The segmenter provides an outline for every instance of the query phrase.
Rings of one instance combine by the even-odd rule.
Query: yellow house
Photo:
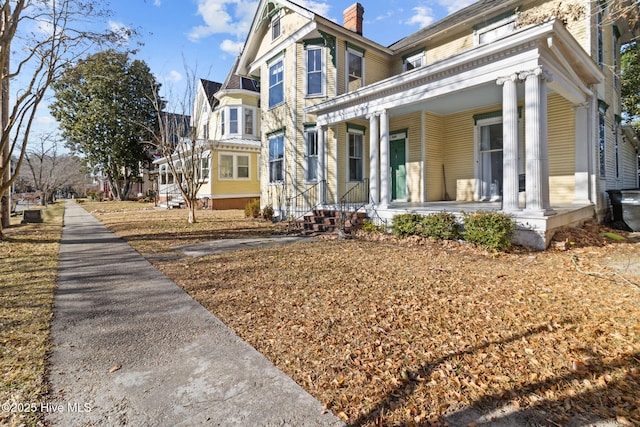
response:
[[[190,125],[199,147],[203,147],[200,157],[201,165],[199,177],[202,183],[196,196],[204,209],[242,209],[249,201],[260,198],[260,173],[259,169],[260,147],[260,129],[259,94],[255,80],[236,75],[235,65],[223,83],[214,82],[203,79],[199,79]],[[159,196],[166,206],[178,206],[183,198],[174,182],[165,159],[161,159],[157,162],[160,175],[160,183]]]
[[[499,210],[511,214],[519,225],[514,241],[538,248],[546,248],[555,229],[595,217],[602,219],[608,207],[607,189],[638,187],[636,142],[625,137],[621,129],[620,87],[616,77],[620,47],[630,34],[625,22],[612,22],[605,2],[582,0],[565,1],[481,0],[389,46],[383,46],[363,36],[364,7],[358,3],[345,10],[342,26],[290,1],[260,0],[238,67],[238,73],[260,80],[263,117],[261,203],[273,205],[276,215],[296,217],[312,209],[345,207],[363,210],[371,217],[385,220],[404,212]]]

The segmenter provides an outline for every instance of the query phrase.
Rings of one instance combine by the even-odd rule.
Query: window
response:
[[[220,179],[250,179],[250,159],[248,155],[234,154],[229,153],[227,154],[220,154],[219,161],[219,175]]]
[[[280,135],[269,137],[269,182],[271,183],[282,182],[284,175],[284,134],[278,134]]]
[[[206,122],[203,126],[203,138],[206,140],[210,139],[209,138],[209,124],[207,123]]]
[[[237,134],[239,133],[238,128],[239,130],[238,121],[238,108],[229,108],[229,133],[232,134]]]
[[[201,180],[206,181],[208,181],[209,177],[209,159],[210,158],[206,157],[201,159],[201,169],[200,174]]]
[[[604,20],[604,12],[601,4],[598,2],[597,10],[596,15],[596,47],[597,49],[596,56],[597,54],[596,61],[599,65],[601,69],[604,69],[604,48],[603,33],[602,29]]]
[[[421,53],[415,54],[405,58],[403,62],[403,70],[406,71],[421,67],[423,66],[425,61],[425,57],[424,52],[419,52]]]
[[[363,133],[355,133],[350,131],[348,134],[348,171],[349,181],[362,181],[363,177]]]
[[[233,179],[233,159],[234,159],[233,155],[222,155],[221,153],[219,164],[220,164],[219,171],[219,175],[220,179]]]
[[[244,134],[247,135],[253,135],[254,133],[254,112],[252,109],[246,108],[244,110]]]
[[[269,109],[282,103],[284,99],[283,94],[284,94],[283,85],[283,60],[281,59],[269,67]]]
[[[221,126],[221,135],[223,135],[224,136],[226,132],[225,131],[225,111],[223,110],[221,110]]]
[[[274,40],[278,38],[281,34],[281,19],[280,15],[277,15],[272,18],[271,25],[271,32],[272,40]]]
[[[509,16],[508,18],[500,20],[491,25],[478,29],[476,35],[476,44],[486,44],[506,36],[513,32],[515,28],[515,16]]]
[[[306,71],[307,75],[307,96],[318,95],[323,95],[323,64],[322,55],[323,51],[321,47],[317,46],[309,46],[306,51],[307,59],[306,63],[307,67]]]
[[[249,177],[249,156],[242,155],[244,156],[236,156],[236,174],[237,178],[243,178],[248,179]]]
[[[598,131],[599,139],[599,168],[600,178],[606,178],[606,144],[605,121],[605,112],[601,109],[599,113]]]
[[[317,180],[318,168],[318,156],[317,135],[317,131],[314,129],[310,129],[305,132],[306,148],[306,161],[305,180],[312,182]]]
[[[347,64],[347,92],[355,90],[363,86],[363,78],[364,58],[363,53],[353,49],[349,48],[347,51],[347,56],[346,60]]]

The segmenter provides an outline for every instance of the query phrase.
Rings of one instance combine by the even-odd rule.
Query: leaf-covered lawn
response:
[[[604,244],[596,230],[565,234],[570,251],[527,252],[491,255],[463,243],[439,243],[426,241],[368,240],[328,240],[155,263],[159,268],[336,414],[353,425],[415,425],[443,424],[466,425],[481,421],[475,415],[502,408],[505,420],[534,419],[545,425],[581,425],[598,418],[614,420],[620,425],[640,425],[640,322],[639,277],[632,267],[640,258],[640,243]],[[149,248],[156,228],[163,229],[156,244],[169,247],[170,224],[156,222],[150,215],[134,234],[125,222],[138,219],[111,214],[108,223],[138,248]],[[251,229],[240,217],[240,226],[229,224],[230,229]],[[174,245],[187,244],[181,236]]]

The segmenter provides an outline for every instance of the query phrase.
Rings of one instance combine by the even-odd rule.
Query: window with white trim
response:
[[[511,34],[515,28],[515,16],[510,16],[485,27],[476,30],[476,45],[486,44]]]
[[[272,18],[271,23],[271,34],[272,40],[274,40],[278,38],[281,34],[281,17],[279,13]]]
[[[245,107],[243,108],[244,112],[244,134],[247,135],[254,135],[254,117],[255,111],[251,108],[247,108]]]
[[[419,53],[406,57],[403,61],[403,71],[406,71],[421,67],[425,64],[425,52],[419,52]]]
[[[245,106],[231,107],[227,106],[222,108],[220,113],[221,123],[220,125],[222,137],[237,136],[255,136],[254,131],[254,126],[255,108]]]
[[[348,92],[358,89],[364,85],[364,53],[352,48],[347,48],[346,57],[347,74],[346,78],[347,78],[346,86]]]
[[[208,157],[202,157],[201,160],[200,176],[202,181],[206,181],[205,182],[209,180],[209,176],[210,170],[209,168],[210,160]]]
[[[348,133],[348,173],[349,181],[362,181],[363,177],[363,169],[364,165],[363,154],[363,132],[351,130]]]
[[[318,171],[318,156],[317,133],[316,129],[306,129],[305,132],[305,142],[306,154],[305,152],[306,162],[305,177],[306,181],[311,182],[317,181]]]
[[[597,2],[596,21],[596,52],[596,61],[600,68],[604,70],[604,45],[603,34],[604,12],[603,8],[599,1]]]
[[[238,122],[239,121],[238,114],[238,108],[236,107],[230,107],[229,110],[229,133],[232,134],[237,134],[239,133],[239,129]]]
[[[203,126],[203,138],[206,140],[210,139],[209,138],[209,124],[207,123],[206,122]]]
[[[284,179],[284,136],[283,132],[269,137],[269,183],[275,183],[282,182]]]
[[[274,107],[283,103],[284,99],[284,91],[283,82],[284,74],[283,59],[281,59],[269,66],[269,108]]]
[[[219,153],[219,179],[224,180],[229,180],[234,179],[241,180],[250,178],[250,159],[249,155],[229,153]]]
[[[307,96],[322,95],[324,94],[324,72],[323,49],[321,46],[313,46],[311,45],[306,47],[306,78]]]

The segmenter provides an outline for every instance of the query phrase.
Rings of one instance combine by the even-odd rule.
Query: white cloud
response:
[[[223,41],[220,45],[220,49],[224,52],[228,53],[234,56],[234,57],[238,55],[241,51],[244,45],[244,42],[228,40],[228,39]]]
[[[417,6],[412,9],[414,14],[406,23],[410,25],[418,24],[420,28],[426,27],[432,23],[435,19],[433,10],[427,6]]]
[[[154,0],[154,6],[160,7],[161,5],[161,0]]]
[[[243,37],[248,31],[255,13],[258,2],[249,0],[198,0],[198,7],[197,14],[201,16],[204,21],[204,25],[197,26],[192,29],[188,36],[190,40],[195,42],[214,34],[232,34],[239,37]]]
[[[295,2],[303,7],[308,9],[321,16],[327,17],[331,8],[330,4],[323,2],[319,2],[311,0],[299,0]]]
[[[171,70],[168,75],[165,76],[165,81],[168,82],[176,83],[182,80],[183,79],[183,75],[177,71],[175,70]]]
[[[478,0],[438,0],[438,4],[445,8],[449,14],[453,13],[470,5],[476,2]]]

